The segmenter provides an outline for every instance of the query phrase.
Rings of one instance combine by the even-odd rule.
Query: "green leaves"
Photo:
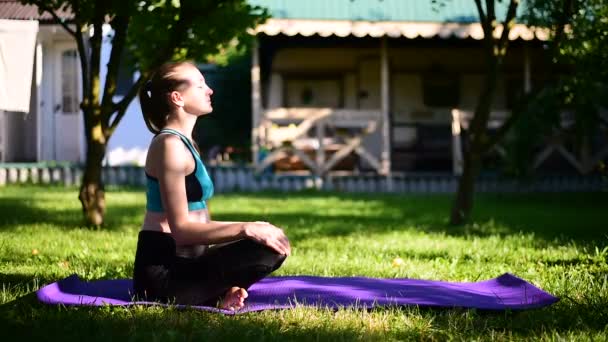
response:
[[[133,65],[145,74],[155,67],[169,60],[178,60],[191,59],[202,62],[211,61],[225,63],[233,56],[241,55],[251,37],[246,31],[255,27],[269,17],[267,10],[261,7],[248,4],[246,0],[228,0],[224,1],[206,0],[152,0],[132,1],[106,0],[102,2],[94,0],[21,0],[23,4],[37,5],[41,11],[69,11],[73,13],[76,21],[84,28],[90,27],[102,12],[106,22],[114,27],[116,19],[121,16],[127,18],[128,24],[127,30],[122,34],[126,35],[126,48],[133,58],[121,61]],[[114,34],[113,41],[122,39]]]
[[[146,70],[169,59],[175,60],[192,59],[199,61],[206,61],[209,56],[224,56],[236,53],[243,46],[235,42],[247,41],[247,29],[253,28],[267,18],[267,12],[258,7],[254,7],[241,0],[215,1],[173,0],[175,1],[140,1],[131,19],[127,38],[129,51],[134,55],[137,66],[141,69]],[[222,58],[213,57],[217,60]]]

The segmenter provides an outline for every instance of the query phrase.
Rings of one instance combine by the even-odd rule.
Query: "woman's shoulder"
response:
[[[177,168],[181,169],[183,165],[187,165],[188,161],[188,151],[184,148],[184,144],[178,136],[167,134],[160,134],[154,138],[150,144],[148,152],[148,160],[152,160],[171,167],[172,168],[178,167]]]
[[[181,138],[175,135],[171,134],[159,134],[153,138],[150,144],[149,149],[151,151],[156,151],[160,152],[168,149],[171,150],[183,150],[184,143],[182,142]]]

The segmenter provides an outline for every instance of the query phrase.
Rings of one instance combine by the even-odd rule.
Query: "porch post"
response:
[[[41,110],[42,112],[41,101],[41,94],[43,66],[43,48],[41,42],[37,42],[36,49],[36,62],[35,66],[36,78],[35,94],[36,102],[35,106],[36,124],[36,161],[38,162],[42,160],[42,122],[41,117],[42,119]]]
[[[451,113],[452,115],[452,148],[453,170],[453,174],[457,176],[461,176],[463,172],[463,159],[461,141],[461,114],[459,110],[454,108]]]
[[[5,157],[6,152],[5,145],[6,136],[5,121],[5,112],[2,110],[0,110],[0,163],[1,163],[5,162],[6,158]]]
[[[393,188],[391,173],[390,140],[390,133],[389,108],[389,96],[390,92],[389,85],[389,67],[388,54],[387,39],[385,35],[381,39],[381,104],[382,126],[382,140],[381,173],[387,177],[387,191],[392,192]]]
[[[524,93],[526,94],[530,93],[531,89],[531,70],[529,52],[528,48],[525,44],[524,47]]]
[[[258,164],[258,159],[260,143],[259,139],[260,131],[260,118],[262,109],[261,100],[260,72],[259,59],[259,51],[257,39],[254,39],[252,50],[251,84],[252,90],[251,98],[252,104],[252,122],[251,143],[252,161],[255,168]]]
[[[321,177],[323,174],[324,166],[326,165],[324,140],[325,136],[325,119],[321,119],[315,124],[316,130],[316,134],[318,142],[318,147],[316,153],[316,169],[312,171],[315,173],[317,177]]]

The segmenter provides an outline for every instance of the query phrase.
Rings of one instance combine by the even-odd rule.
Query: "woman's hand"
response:
[[[265,245],[284,255],[290,255],[291,251],[289,240],[284,233],[283,230],[267,222],[247,222],[243,224],[243,230],[246,237]]]

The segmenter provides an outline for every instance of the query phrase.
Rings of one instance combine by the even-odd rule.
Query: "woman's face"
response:
[[[213,90],[207,85],[203,76],[197,68],[188,65],[183,67],[183,71],[180,70],[180,76],[188,80],[190,85],[184,90],[180,92],[183,99],[183,108],[185,112],[196,115],[204,115],[212,112],[211,95],[213,94]]]

